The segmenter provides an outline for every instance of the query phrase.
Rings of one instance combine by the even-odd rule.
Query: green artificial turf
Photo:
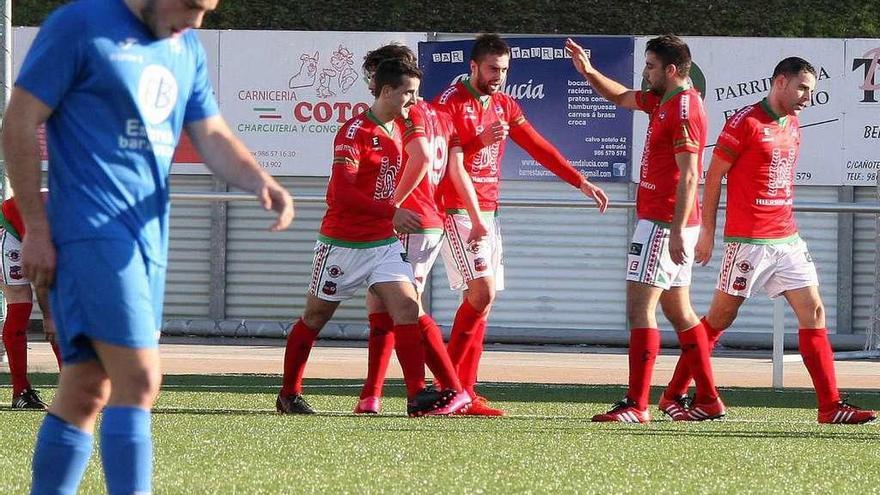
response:
[[[155,457],[154,493],[588,493],[607,494],[630,493],[871,493],[880,490],[880,425],[838,426],[816,424],[813,394],[807,390],[721,389],[730,411],[727,420],[702,423],[672,423],[655,414],[655,421],[649,425],[593,424],[588,419],[624,395],[623,387],[519,384],[485,384],[481,392],[508,411],[506,418],[405,418],[402,383],[392,381],[386,388],[383,416],[357,417],[348,413],[357,401],[358,382],[341,380],[306,380],[306,397],[322,414],[314,416],[281,416],[273,412],[279,377],[247,376],[167,376],[153,418]],[[29,484],[31,451],[42,414],[1,409],[0,417],[0,493],[25,493]],[[97,448],[79,493],[102,493],[103,487]],[[875,392],[851,393],[851,401],[864,407],[880,408],[880,394]],[[37,375],[34,381],[46,399],[51,398],[54,375]],[[0,404],[9,404],[10,388],[0,388]],[[0,375],[0,383],[8,383],[8,375]]]

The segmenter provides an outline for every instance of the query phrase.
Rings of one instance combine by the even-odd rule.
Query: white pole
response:
[[[784,324],[784,297],[777,297],[774,301],[773,328],[772,372],[772,386],[775,390],[784,388],[783,380],[784,340],[785,331]]]

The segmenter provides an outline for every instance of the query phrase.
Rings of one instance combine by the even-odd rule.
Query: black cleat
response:
[[[285,395],[279,394],[276,400],[276,408],[279,413],[284,414],[315,414],[316,412],[308,403],[301,394],[295,394]]]
[[[48,406],[40,398],[35,389],[27,388],[21,393],[13,397],[12,404],[12,408],[20,409],[24,409],[47,410]]]
[[[432,388],[425,388],[412,399],[407,402],[407,415],[411,417],[418,417],[435,412],[449,405],[452,400],[456,398],[456,392],[450,388],[442,391],[438,391]]]

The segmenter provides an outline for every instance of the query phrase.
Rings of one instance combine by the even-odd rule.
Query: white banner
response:
[[[688,43],[694,64],[691,75],[695,85],[703,94],[709,121],[708,145],[704,157],[704,169],[708,168],[716,140],[727,118],[741,108],[761,100],[769,93],[771,73],[778,62],[789,56],[799,56],[809,61],[819,73],[817,85],[811,106],[802,111],[799,117],[802,130],[802,143],[796,177],[796,184],[821,185],[841,185],[843,126],[842,95],[844,71],[844,40],[838,39],[733,38],[727,37],[684,37],[684,41]],[[648,118],[643,112],[635,112],[633,137],[634,147],[633,181],[638,181],[641,151],[644,147]],[[650,37],[636,37],[634,53],[634,85],[641,86],[645,46]]]
[[[843,171],[842,178],[845,185],[875,186],[877,182],[877,174],[880,163],[880,71],[877,66],[880,61],[880,39],[853,39],[846,41],[845,67],[847,72],[843,94],[843,106],[845,114]]]
[[[403,43],[416,51],[418,42],[427,40],[425,33],[282,32],[272,31],[223,31],[220,40],[221,50],[220,65],[222,73],[220,95],[221,108],[231,128],[241,137],[263,167],[274,175],[329,176],[334,135],[344,122],[368,108],[373,100],[362,75],[361,66],[366,52],[393,41]]]

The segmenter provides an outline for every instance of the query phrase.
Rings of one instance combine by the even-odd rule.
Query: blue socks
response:
[[[100,428],[101,456],[109,495],[121,494],[151,493],[152,463],[151,418],[150,411],[139,407],[123,406],[109,406],[104,409],[102,423]]]
[[[32,467],[33,471],[31,495],[43,495],[54,494],[61,495],[76,494],[78,487],[88,463],[91,454],[93,436],[77,428],[52,414],[47,414],[38,433]]]

